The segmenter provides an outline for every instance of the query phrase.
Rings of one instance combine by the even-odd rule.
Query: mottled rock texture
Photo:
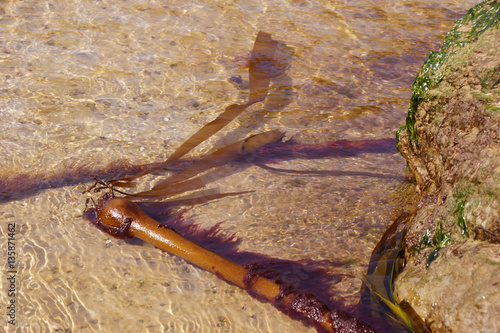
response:
[[[408,162],[408,166],[415,177],[420,200],[415,217],[408,225],[405,246],[407,265],[395,282],[395,296],[399,301],[406,299],[435,332],[500,332],[500,1],[485,1],[470,10],[465,17],[456,22],[444,41],[441,50],[432,54],[424,64],[413,84],[413,94],[406,124],[398,133],[398,149]]]

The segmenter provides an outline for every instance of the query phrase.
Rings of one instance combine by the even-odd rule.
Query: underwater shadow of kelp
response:
[[[134,181],[144,175],[187,162],[179,159],[217,132],[250,106],[266,99],[272,78],[282,74],[284,70],[273,66],[277,42],[268,34],[259,31],[250,60],[250,95],[247,103],[230,105],[215,119],[189,138],[164,162],[132,166],[123,161],[112,164],[103,169],[96,169],[90,165],[74,166],[49,176],[41,174],[20,174],[5,178],[0,183],[0,201],[10,200],[32,194],[41,189],[73,184],[94,179],[111,180],[98,183],[112,191],[100,199],[95,209],[85,209],[84,216],[100,229],[119,237],[137,236],[142,227],[138,221],[142,219],[150,222],[149,236],[160,235],[157,231],[162,230],[170,234],[180,233],[239,266],[236,270],[246,270],[245,277],[237,284],[259,299],[266,299],[295,319],[307,320],[321,331],[323,327],[328,327],[328,331],[350,329],[354,331],[373,332],[372,328],[347,313],[357,309],[346,309],[342,301],[331,292],[331,286],[349,275],[332,273],[344,264],[327,261],[300,260],[292,261],[273,258],[255,253],[238,251],[239,240],[235,236],[226,238],[220,237],[219,225],[207,230],[201,230],[197,226],[184,223],[181,215],[163,224],[153,221],[148,217],[136,219],[138,212],[134,207],[139,206],[151,216],[163,221],[169,214],[168,209],[175,204],[186,205],[215,199],[225,196],[245,193],[229,193],[201,194],[187,199],[168,199],[171,195],[202,189],[207,184],[199,174],[234,161],[251,162],[273,171],[304,173],[299,170],[285,170],[269,167],[263,163],[276,163],[281,159],[308,158],[341,158],[366,153],[378,153],[395,152],[393,139],[354,141],[343,140],[316,145],[298,144],[292,140],[280,142],[285,133],[275,130],[254,135],[195,160],[188,167],[157,184],[151,190],[129,195],[124,198],[116,198],[111,194],[119,187],[129,188],[135,186]],[[265,278],[269,287],[275,291],[279,288],[279,294],[259,294],[254,286],[258,285],[259,277]],[[113,212],[121,216],[118,224],[106,224]],[[315,174],[333,175],[347,175],[336,171],[321,170]],[[351,172],[350,175],[384,177],[389,175]],[[227,279],[216,268],[207,267],[220,278]],[[110,203],[114,205],[111,209],[105,206]],[[376,328],[385,326],[375,323]],[[163,202],[166,198],[172,202]],[[282,290],[282,286],[291,288]],[[312,295],[321,295],[319,299]]]
[[[200,245],[250,270],[256,274],[271,279],[279,279],[281,283],[292,285],[298,289],[316,294],[321,291],[324,296],[324,301],[335,308],[344,308],[344,303],[332,294],[325,293],[332,285],[339,282],[345,277],[354,277],[346,274],[332,274],[333,268],[344,267],[347,263],[336,263],[329,260],[316,261],[308,259],[296,261],[280,259],[250,251],[240,251],[239,246],[243,239],[235,234],[226,237],[222,229],[223,222],[219,222],[209,229],[203,229],[197,224],[182,217],[171,219],[166,212],[160,205],[152,207],[145,203],[137,203],[145,212],[156,220],[173,229],[191,241]]]
[[[252,297],[271,303],[278,309],[295,319],[311,324],[321,332],[335,332],[348,330],[354,332],[375,332],[372,327],[338,307],[331,307],[303,288],[314,288],[309,280],[314,276],[319,277],[316,284],[325,288],[320,293],[327,293],[328,288],[323,281],[331,281],[332,277],[325,262],[316,264],[285,261],[245,252],[234,251],[236,240],[219,243],[218,247],[225,243],[227,248],[233,248],[224,256],[208,249],[206,244],[207,236],[201,238],[203,246],[184,237],[173,227],[161,223],[152,217],[163,204],[172,205],[172,201],[179,201],[175,197],[186,192],[195,192],[190,199],[205,201],[232,194],[228,193],[205,194],[206,172],[238,159],[252,160],[263,146],[282,141],[284,133],[278,130],[274,130],[256,134],[207,154],[184,170],[177,173],[158,183],[148,190],[136,193],[128,192],[134,186],[137,178],[165,167],[178,160],[221,129],[249,106],[266,98],[270,83],[277,71],[273,69],[274,56],[278,44],[267,34],[259,31],[250,58],[250,93],[248,102],[244,104],[235,104],[228,107],[213,121],[204,126],[187,140],[166,160],[133,176],[96,183],[95,190],[108,189],[108,193],[99,198],[98,203],[93,202],[93,208],[86,207],[84,217],[100,230],[118,238],[127,238],[136,237],[148,242],[165,251],[178,256],[195,265],[213,273],[219,278],[232,283],[246,290]],[[296,272],[302,272],[306,278],[287,283],[301,276]],[[158,217],[169,216],[168,211],[163,210]],[[114,192],[125,194],[125,197],[115,197]],[[181,219],[180,215],[174,216],[174,221]],[[128,189],[126,193],[116,187]],[[244,266],[236,263],[243,260]],[[302,290],[296,289],[298,283]]]
[[[385,316],[373,316],[372,309],[363,306],[353,305],[347,306],[342,298],[335,294],[332,287],[346,278],[354,279],[354,275],[342,273],[338,273],[343,267],[347,267],[349,263],[326,260],[301,259],[296,261],[277,258],[250,251],[240,251],[238,247],[243,239],[235,234],[226,237],[222,229],[224,222],[219,222],[210,228],[204,229],[192,221],[184,218],[183,214],[174,218],[170,215],[171,209],[168,205],[164,206],[157,203],[138,203],[139,207],[144,210],[147,214],[160,222],[164,225],[175,230],[191,241],[204,247],[240,265],[249,270],[251,274],[258,275],[274,281],[280,284],[294,286],[295,289],[312,294],[327,305],[330,309],[336,309],[348,312],[367,323],[379,332],[397,332],[393,327],[404,328],[403,326],[390,325]],[[142,245],[142,241],[132,240],[124,240],[136,245]]]
[[[138,165],[132,165],[125,160],[118,160],[104,167],[96,166],[92,163],[80,165],[75,163],[65,165],[58,170],[49,174],[38,172],[4,174],[0,180],[0,203],[24,198],[34,195],[42,190],[90,182],[99,179],[105,181],[125,177],[136,176],[145,172],[159,171],[158,165],[164,166],[164,162],[160,162]],[[396,153],[393,137],[375,140],[361,140],[357,141],[341,140],[316,144],[301,144],[292,139],[285,142],[271,143],[260,148],[251,156],[235,160],[248,165],[255,164],[262,166],[266,164],[278,165],[281,160],[306,159],[337,158],[351,157],[363,154],[378,153]],[[370,176],[386,178],[393,178],[397,176],[363,172],[347,172],[319,170],[318,175],[346,176]],[[182,170],[187,165],[196,163],[199,159],[191,158],[169,164],[170,169]],[[283,170],[267,166],[266,168],[271,171],[294,173],[294,170]]]

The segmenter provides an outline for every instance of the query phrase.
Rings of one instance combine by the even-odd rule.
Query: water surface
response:
[[[262,29],[289,46],[284,52],[290,56],[287,84],[285,103],[256,105],[193,153],[193,157],[263,130],[279,128],[299,142],[311,144],[339,140],[391,139],[402,124],[409,104],[411,82],[430,51],[436,50],[451,24],[479,1],[328,1],[324,0],[256,1],[27,1],[3,2],[0,6],[0,172],[6,182],[20,175],[43,174],[35,182],[47,182],[62,169],[87,165],[97,169],[123,159],[135,164],[164,160],[184,140],[228,106],[246,100],[247,59],[257,32]],[[269,306],[252,299],[243,291],[179,259],[139,242],[130,244],[107,237],[81,218],[87,196],[80,193],[92,182],[77,185],[69,180],[55,187],[35,192],[18,193],[0,204],[2,254],[6,249],[7,223],[16,223],[17,272],[17,326],[8,325],[4,316],[1,323],[9,332],[268,332],[312,331]],[[210,185],[223,192],[253,190],[253,194],[221,200],[192,208],[186,215],[206,228],[222,221],[222,229],[229,235],[236,232],[242,239],[241,249],[284,259],[328,260],[339,264],[330,288],[342,306],[349,309],[359,301],[360,277],[366,270],[371,250],[385,228],[405,209],[404,204],[413,191],[404,183],[405,161],[394,151],[309,160],[297,159],[282,161],[273,167],[296,170],[329,170],[346,172],[345,176],[309,176],[270,172],[253,165],[230,164],[222,171],[226,176]],[[144,189],[163,177],[155,174],[138,184]],[[348,172],[385,173],[389,178],[357,176]],[[1,304],[8,304],[6,292],[0,293]],[[233,83],[236,76],[243,78],[241,84]]]

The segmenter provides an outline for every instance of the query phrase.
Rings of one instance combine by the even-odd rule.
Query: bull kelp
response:
[[[288,73],[291,80],[290,103],[280,110],[267,106],[287,80],[274,84],[264,102],[255,103],[222,130],[165,169],[136,180],[138,187],[121,189],[128,193],[147,191],[170,174],[185,171],[206,155],[257,133],[275,129],[286,130],[286,141],[264,146],[255,153],[259,166],[243,157],[205,172],[211,181],[209,189],[169,199],[165,206],[189,205],[185,224],[196,223],[203,232],[220,222],[221,234],[238,236],[240,249],[296,262],[302,260],[329,261],[330,280],[320,288],[309,291],[337,309],[343,309],[355,315],[362,281],[372,249],[390,221],[401,213],[405,195],[394,195],[404,178],[405,164],[394,148],[394,132],[403,124],[411,94],[411,83],[429,52],[435,50],[455,21],[479,0],[460,0],[449,2],[412,1],[378,2],[362,0],[276,2],[268,0],[223,3],[215,0],[154,2],[144,0],[92,2],[79,0],[43,2],[29,0],[2,2],[0,69],[5,79],[0,98],[2,155],[0,187],[0,213],[5,223],[16,223],[20,239],[19,304],[18,330],[29,332],[54,331],[92,331],[115,332],[148,330],[152,332],[311,332],[315,331],[251,297],[242,289],[139,240],[114,240],[80,217],[86,196],[80,193],[97,179],[104,181],[131,176],[165,161],[188,137],[216,118],[230,105],[249,102],[248,67],[253,43],[259,28],[290,44],[293,57]],[[286,282],[303,290],[317,274],[288,266],[288,276],[305,280]],[[186,237],[185,229],[173,224],[175,230]],[[163,203],[154,203],[147,212]]]
[[[149,216],[139,205],[147,209],[155,208],[156,213],[163,208],[163,216],[170,212],[172,201],[164,200],[176,195],[202,189],[209,182],[206,177],[200,176],[205,171],[216,168],[241,157],[245,157],[250,161],[257,150],[269,144],[280,141],[284,137],[284,133],[277,130],[269,131],[253,135],[244,140],[236,142],[203,157],[188,169],[176,174],[154,186],[151,190],[130,194],[125,198],[117,198],[112,192],[125,193],[115,187],[133,188],[136,184],[133,180],[169,165],[183,156],[199,144],[217,132],[251,105],[266,98],[271,80],[281,69],[273,58],[277,43],[269,34],[259,31],[251,56],[249,73],[250,81],[250,95],[248,103],[230,106],[215,120],[203,127],[183,144],[164,162],[129,177],[106,182],[98,181],[102,186],[91,186],[98,191],[106,188],[111,191],[100,198],[97,204],[90,197],[94,207],[86,207],[83,216],[100,230],[117,238],[126,238],[137,237],[169,253],[176,255],[197,266],[213,273],[219,278],[232,283],[244,289],[252,296],[260,300],[269,302],[292,318],[308,322],[320,332],[337,332],[341,330],[367,333],[375,331],[372,327],[342,310],[332,309],[324,302],[311,293],[296,290],[295,286],[282,283],[280,278],[272,279],[252,268],[259,263],[249,262],[242,266],[182,236],[170,226],[161,223]],[[195,194],[194,200],[187,200],[186,204],[205,202],[211,199],[220,198],[220,195]],[[238,195],[246,192],[240,192],[226,195]],[[175,218],[182,219],[182,213]]]

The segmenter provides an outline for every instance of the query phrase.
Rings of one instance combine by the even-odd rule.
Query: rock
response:
[[[398,301],[406,300],[435,332],[489,332],[500,331],[500,1],[486,1],[471,9],[465,17],[457,21],[446,37],[440,51],[432,53],[424,64],[413,84],[413,94],[405,126],[398,131],[398,148],[415,177],[420,200],[414,219],[408,224],[405,245],[406,267],[395,282],[395,296]]]
[[[440,250],[438,258],[426,269],[425,261],[420,263],[413,263],[406,267],[402,275],[398,278],[395,295],[399,302],[403,299],[407,300],[434,332],[498,332],[500,328],[499,310],[500,298],[499,270],[500,260],[497,246],[492,243],[469,240],[463,243],[450,245]],[[427,255],[432,251],[423,251],[423,255]]]

